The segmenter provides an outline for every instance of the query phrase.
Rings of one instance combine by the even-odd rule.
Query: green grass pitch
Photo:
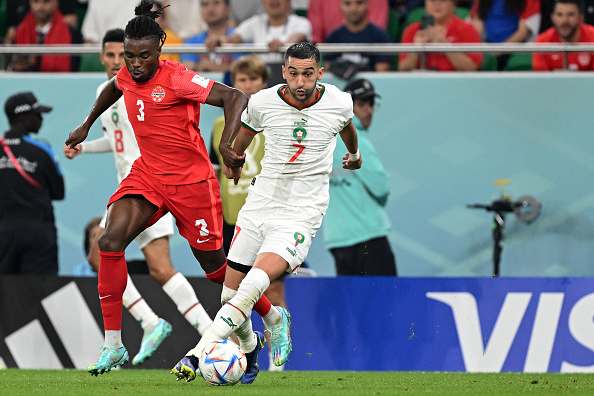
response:
[[[175,377],[165,370],[115,370],[96,378],[81,370],[30,370],[6,369],[0,371],[0,395],[110,395],[205,395],[276,395],[280,396],[301,395],[396,395],[419,394],[452,395],[466,394],[471,395],[528,395],[594,395],[594,374],[546,374],[505,373],[497,374],[465,373],[405,372],[357,372],[311,371],[261,372],[253,384],[224,387],[212,387],[200,378],[189,383],[175,381]]]

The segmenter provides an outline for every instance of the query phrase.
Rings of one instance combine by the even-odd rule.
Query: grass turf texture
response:
[[[261,372],[253,385],[238,385],[227,387],[212,387],[200,378],[189,383],[176,382],[173,375],[163,370],[116,370],[96,378],[81,370],[29,370],[8,369],[0,371],[0,395],[40,395],[163,395],[190,394],[243,395],[322,395],[391,395],[400,394],[479,395],[488,394],[507,395],[540,394],[553,395],[594,395],[594,374],[535,374],[513,373],[492,374],[472,373],[396,372],[335,372],[317,371]]]

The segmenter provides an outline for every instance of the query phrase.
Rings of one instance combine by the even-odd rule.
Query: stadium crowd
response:
[[[160,5],[167,6],[164,17],[159,22],[167,33],[166,45],[205,45],[212,51],[207,54],[190,53],[181,55],[181,60],[190,70],[229,72],[231,62],[243,54],[223,55],[212,50],[221,45],[244,43],[268,44],[271,52],[260,55],[272,71],[271,85],[279,82],[274,72],[280,70],[281,56],[279,47],[297,42],[370,44],[377,43],[553,43],[594,42],[590,24],[594,22],[594,0],[240,0],[161,0]],[[123,28],[138,0],[0,0],[0,35],[4,44],[57,44],[98,43],[108,29]],[[403,71],[423,68],[440,71],[549,70],[564,68],[559,54],[547,54],[549,61],[544,65],[542,56],[518,53],[510,54],[429,54],[423,62],[418,54],[384,55],[346,52],[323,54],[323,59],[326,69],[347,80],[360,71]],[[77,71],[103,71],[98,55],[86,54],[81,56],[59,55],[27,56],[6,56],[2,68],[11,71],[35,71],[54,72]],[[594,70],[591,53],[575,53],[567,66],[570,70]],[[179,54],[167,54],[173,60],[180,60]]]

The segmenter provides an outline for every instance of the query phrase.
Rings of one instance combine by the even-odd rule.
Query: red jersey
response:
[[[143,83],[136,83],[125,66],[117,74],[118,89],[122,90],[129,119],[134,131],[141,155],[136,161],[141,161],[144,165],[159,182],[169,185],[176,185],[196,183],[215,176],[204,141],[199,131],[200,104],[204,103],[209,94],[214,82],[186,69],[182,64],[168,60],[160,60],[158,69],[153,78]]]
[[[454,16],[447,25],[446,30],[446,36],[449,43],[481,43],[481,38],[473,25],[455,16]],[[455,69],[450,61],[445,54],[431,53],[426,54],[426,70],[455,71]],[[420,22],[415,22],[407,27],[403,33],[401,43],[413,43],[414,36],[420,28]],[[468,53],[467,55],[480,67],[483,57],[482,53]],[[398,57],[400,62],[406,58],[409,54],[402,54]],[[418,67],[420,68],[420,58],[419,63]]]
[[[534,52],[532,58],[532,67],[534,71],[549,71],[563,69],[563,61],[564,55],[561,53],[538,53]],[[567,64],[568,70],[581,71],[590,71],[594,70],[594,62],[593,53],[587,53],[569,52],[567,59]],[[539,35],[535,41],[537,43],[561,43],[562,41],[555,27],[551,27]],[[578,43],[590,43],[594,42],[594,26],[582,23],[580,29]]]

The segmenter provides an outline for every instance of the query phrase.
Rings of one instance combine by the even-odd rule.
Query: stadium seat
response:
[[[516,53],[509,57],[509,59],[503,71],[532,71],[532,54]]]
[[[93,54],[85,54],[81,56],[79,71],[82,72],[100,72],[105,71],[103,66],[100,61],[99,55]]]
[[[3,39],[6,32],[6,13],[7,1],[3,0],[0,0],[0,39],[4,40]]]
[[[479,67],[479,71],[497,71],[497,60],[495,56],[491,54],[483,54],[483,59],[480,69]]]

